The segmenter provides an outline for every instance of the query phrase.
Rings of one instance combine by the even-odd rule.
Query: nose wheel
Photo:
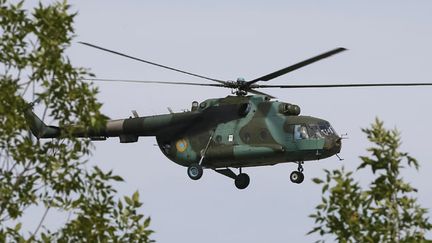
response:
[[[293,171],[290,175],[290,180],[294,183],[299,184],[303,182],[304,181],[303,166],[302,167],[303,162],[298,162],[298,171]]]
[[[188,167],[187,172],[188,176],[193,180],[198,180],[202,177],[203,173],[203,169],[201,165],[197,164],[193,164]]]

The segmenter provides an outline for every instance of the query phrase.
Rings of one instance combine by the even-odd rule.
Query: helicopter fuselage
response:
[[[341,140],[327,121],[309,116],[299,116],[300,111],[298,106],[270,100],[263,96],[229,96],[221,99],[210,99],[192,107],[192,111],[181,113],[183,116],[196,114],[196,119],[187,126],[183,127],[176,132],[170,131],[160,131],[156,136],[158,144],[163,154],[175,163],[185,166],[199,162],[203,156],[202,165],[208,168],[241,167],[272,165],[284,162],[293,162],[323,159],[340,152],[341,146]]]
[[[206,100],[200,103],[194,101],[191,111],[143,117],[134,117],[107,121],[106,127],[102,129],[74,129],[74,136],[79,137],[89,137],[94,140],[104,140],[108,137],[119,137],[121,143],[137,142],[140,136],[155,136],[159,147],[164,155],[172,161],[180,165],[187,166],[200,162],[205,168],[242,167],[272,165],[284,162],[294,162],[324,159],[340,152],[341,146],[341,140],[328,121],[308,116],[299,116],[300,108],[296,105],[271,100],[265,96],[253,95],[251,96],[228,96],[224,98]],[[44,126],[33,113],[33,120],[32,131],[38,138],[54,138],[61,136],[62,128],[50,126]]]
[[[121,143],[128,143],[137,142],[140,136],[154,136],[162,153],[170,160],[180,165],[188,167],[188,175],[195,180],[199,179],[202,174],[202,168],[209,168],[234,179],[238,188],[243,190],[249,183],[249,177],[241,172],[241,168],[246,167],[272,165],[285,162],[295,162],[299,164],[298,172],[292,172],[290,179],[296,183],[302,183],[303,177],[301,164],[305,161],[324,159],[340,152],[341,148],[341,139],[326,120],[308,116],[300,116],[300,106],[272,100],[266,96],[258,95],[250,96],[228,96],[224,98],[206,100],[200,103],[193,101],[191,111],[142,117],[135,116],[126,119],[108,120],[105,127],[99,128],[85,128],[74,125],[64,127],[46,126],[30,109],[26,113],[33,134],[38,138],[54,138],[63,137],[64,130],[76,137],[86,137],[95,140],[104,140],[109,137],[119,137]],[[240,175],[235,175],[229,168],[240,168]]]

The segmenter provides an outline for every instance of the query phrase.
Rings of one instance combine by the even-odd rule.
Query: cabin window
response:
[[[302,124],[303,125],[295,125],[294,128],[294,137],[296,140],[307,139],[309,138],[309,136],[306,125]]]
[[[199,106],[202,110],[203,109],[207,107],[207,103],[206,102],[202,102]]]

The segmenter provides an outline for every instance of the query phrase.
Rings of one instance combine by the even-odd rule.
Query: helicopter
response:
[[[239,78],[235,81],[225,81],[204,76],[152,62],[85,42],[79,42],[84,45],[141,62],[211,81],[213,83],[200,83],[153,81],[101,79],[94,78],[85,80],[94,81],[123,82],[134,82],[150,84],[186,85],[231,88],[231,94],[226,97],[208,99],[201,102],[193,101],[190,110],[181,112],[140,117],[135,110],[133,116],[124,119],[108,120],[105,127],[101,129],[74,129],[73,136],[89,138],[94,141],[105,140],[111,137],[118,137],[121,143],[133,143],[143,136],[152,136],[156,138],[157,144],[162,153],[171,161],[187,168],[187,175],[193,180],[199,180],[203,175],[204,169],[210,169],[234,180],[235,186],[239,189],[246,189],[250,183],[250,177],[241,170],[247,167],[268,166],[290,162],[297,164],[297,169],[290,174],[290,180],[298,185],[304,181],[303,162],[325,159],[341,153],[342,139],[328,121],[316,117],[300,115],[302,109],[297,105],[275,100],[272,95],[256,90],[262,88],[332,88],[355,87],[412,86],[431,86],[432,83],[384,83],[350,84],[300,85],[264,85],[257,82],[266,82],[313,63],[347,50],[342,46],[263,76],[247,81],[243,78]],[[33,135],[39,139],[61,137],[62,127],[46,125],[30,108],[25,112]],[[238,169],[237,175],[232,169]]]

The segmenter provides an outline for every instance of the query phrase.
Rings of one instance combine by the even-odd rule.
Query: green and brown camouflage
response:
[[[275,101],[265,96],[257,95],[249,96],[228,96],[224,98],[208,99],[200,103],[193,101],[191,111],[142,117],[131,117],[126,119],[108,120],[105,127],[100,129],[90,128],[86,129],[76,126],[71,126],[73,135],[77,137],[86,137],[96,140],[104,140],[110,137],[119,137],[121,143],[128,143],[137,142],[140,136],[154,136],[161,150],[166,157],[179,165],[186,166],[200,163],[203,167],[214,169],[230,167],[237,168],[254,166],[273,165],[285,162],[299,162],[323,159],[339,153],[341,148],[341,139],[332,128],[329,122],[318,118],[307,116],[300,116],[300,108],[296,105]],[[33,134],[39,138],[55,138],[60,137],[65,128],[46,125],[29,109],[27,115]]]

